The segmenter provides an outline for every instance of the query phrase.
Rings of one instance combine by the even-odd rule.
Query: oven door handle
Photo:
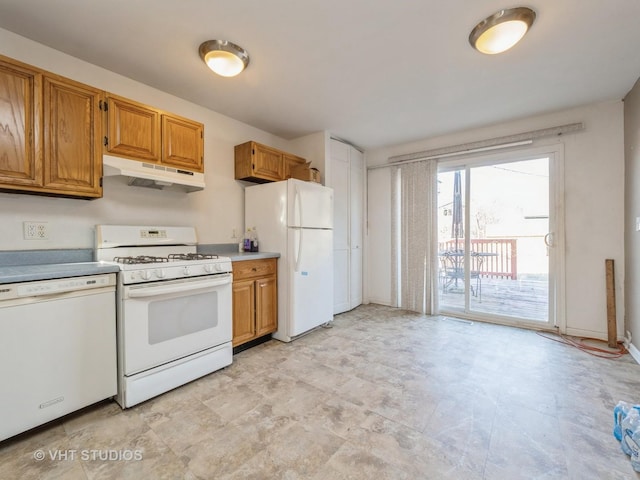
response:
[[[210,279],[192,282],[177,283],[168,285],[148,286],[133,288],[128,288],[128,298],[141,298],[185,292],[194,292],[199,290],[206,289],[229,284],[231,283],[231,275],[219,275],[223,278]]]

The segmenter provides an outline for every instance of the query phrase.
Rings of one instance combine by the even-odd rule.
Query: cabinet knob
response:
[[[257,270],[256,266],[255,268],[254,266],[252,269],[253,272],[256,272]]]

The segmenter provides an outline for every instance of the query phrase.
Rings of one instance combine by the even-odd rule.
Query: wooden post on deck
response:
[[[606,287],[607,309],[607,320],[608,346],[611,348],[617,348],[616,308],[615,299],[614,261],[614,259],[605,259],[606,279]]]

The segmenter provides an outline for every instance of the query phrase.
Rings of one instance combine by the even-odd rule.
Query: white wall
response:
[[[311,167],[318,169],[321,175],[321,183],[326,184],[328,162],[327,159],[329,150],[330,134],[326,131],[320,131],[290,141],[290,152],[306,158],[308,162],[311,162]]]
[[[121,178],[109,177],[104,178],[104,198],[94,200],[66,199],[0,192],[0,250],[54,248],[93,248],[93,228],[94,224],[111,223],[153,225],[196,225],[200,243],[232,243],[232,230],[236,229],[240,236],[244,227],[244,183],[234,180],[234,145],[253,140],[289,151],[289,142],[220,114],[62,53],[0,28],[0,54],[105,90],[204,123],[205,190],[188,194],[127,186]],[[49,222],[50,237],[47,241],[22,240],[22,224],[24,220]]]
[[[401,145],[368,151],[366,157],[368,166],[386,164],[390,156],[410,153],[514,134],[576,122],[584,122],[586,131],[556,138],[537,140],[533,146],[563,142],[565,165],[566,307],[566,332],[571,334],[606,338],[606,304],[604,259],[611,258],[615,260],[618,325],[619,336],[623,335],[624,303],[624,166],[623,105],[620,100],[588,106],[520,120]],[[386,275],[386,265],[390,263],[387,241],[371,238],[369,258],[375,260],[370,264],[369,277],[379,279],[369,286],[369,298],[386,298],[390,285],[379,280]],[[373,231],[370,227],[368,235],[389,238],[389,228]],[[384,210],[374,211],[369,204],[369,221],[379,215],[388,215]],[[369,198],[376,194],[370,182]],[[383,201],[377,197],[378,205]]]
[[[625,236],[626,277],[625,292],[626,329],[631,332],[633,346],[630,350],[640,364],[640,353],[637,348],[640,344],[640,296],[637,292],[640,288],[640,232],[636,232],[635,225],[636,218],[640,216],[640,79],[633,88],[625,98],[624,105],[625,135],[625,163],[626,167],[625,202],[626,213],[625,218],[626,223]]]

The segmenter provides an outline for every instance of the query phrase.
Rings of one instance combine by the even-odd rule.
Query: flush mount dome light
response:
[[[210,40],[201,44],[199,48],[199,53],[202,59],[213,72],[224,77],[232,77],[237,75],[243,71],[249,63],[249,57],[248,52],[241,47],[228,41],[218,40]]]
[[[533,23],[536,17],[536,13],[531,9],[524,7],[518,7],[509,9],[501,10],[480,22],[471,32],[469,39],[470,44],[476,49],[482,53],[489,54],[495,54],[504,52],[512,47],[521,40]]]

